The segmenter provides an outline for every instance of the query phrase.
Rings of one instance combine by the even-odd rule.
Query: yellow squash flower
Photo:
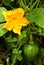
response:
[[[17,9],[4,12],[3,13],[4,16],[6,21],[7,21],[3,27],[4,28],[10,31],[13,30],[13,32],[19,34],[20,35],[21,34],[21,30],[22,26],[26,26],[30,23],[29,22],[24,16],[23,18],[24,14],[24,10],[21,8],[17,8]]]

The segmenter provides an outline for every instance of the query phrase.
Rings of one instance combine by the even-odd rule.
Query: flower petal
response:
[[[20,24],[17,24],[13,26],[13,32],[18,34],[21,35],[21,27],[23,27],[18,25]]]
[[[15,18],[23,17],[24,13],[24,10],[21,8],[17,8],[17,9],[4,12],[3,11],[3,16],[4,16],[6,21],[7,21],[12,18],[12,19]]]
[[[26,26],[30,23],[29,22],[26,18],[22,17],[19,19],[18,19],[17,23],[21,26]]]
[[[13,11],[7,11],[2,13],[5,18],[6,21],[9,21],[12,17],[14,13]]]
[[[11,29],[12,31],[13,26],[13,22],[8,22],[2,27],[10,31]]]
[[[14,10],[16,18],[17,17],[23,17],[24,15],[24,10],[21,8],[16,8],[18,9]]]

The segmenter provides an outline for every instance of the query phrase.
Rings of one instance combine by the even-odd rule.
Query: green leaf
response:
[[[13,65],[18,61],[16,60],[21,61],[22,60],[21,51],[21,50],[16,49],[18,48],[14,48],[12,54],[12,65]]]
[[[42,65],[42,60],[39,58],[35,60],[34,63],[36,65]]]
[[[41,27],[44,28],[44,8],[36,8],[35,10],[34,8],[32,12],[31,10],[30,17],[29,17],[31,24],[33,22],[37,24]]]
[[[8,10],[4,7],[0,7],[0,13],[4,12],[2,11],[6,11]]]
[[[18,37],[21,39],[22,39],[26,37],[27,35],[26,36],[26,31],[25,30],[23,31],[22,32],[21,36]]]
[[[0,22],[4,22],[5,20],[4,16],[2,14],[3,11],[7,11],[7,9],[3,7],[0,7]]]
[[[17,48],[13,49],[13,53],[12,51],[13,54],[18,54],[18,52],[19,52]]]
[[[44,58],[44,48],[41,48],[40,52],[41,50],[41,54]]]
[[[9,4],[10,6],[11,1],[12,0],[2,0],[4,4],[8,6]]]
[[[0,37],[7,33],[7,30],[3,28],[3,25],[5,24],[0,24]]]
[[[18,40],[17,39],[16,37],[12,37],[12,35],[9,35],[6,39],[7,42],[12,42],[12,43]]]
[[[20,62],[22,59],[22,57],[20,53],[17,55],[17,58]]]

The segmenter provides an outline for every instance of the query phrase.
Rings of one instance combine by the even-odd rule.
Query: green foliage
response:
[[[2,61],[2,65],[30,65],[28,64],[33,65],[43,65],[44,63],[43,64],[44,54],[44,1],[42,0],[0,0],[0,61]],[[12,31],[8,31],[2,27],[4,26],[6,20],[4,19],[6,18],[4,18],[2,13],[5,11],[9,10],[13,9],[12,10],[17,8],[21,8],[20,7],[24,9],[25,12],[24,17],[26,17],[26,18],[30,23],[30,24],[24,27],[22,27],[21,31],[21,35],[18,35],[14,33]]]
[[[44,48],[41,48],[40,52],[41,52],[42,57],[44,57]]]
[[[17,42],[18,48],[22,48],[20,47],[23,46],[26,42],[27,44],[27,35],[26,31],[22,31],[22,32],[21,36],[18,36],[18,38]],[[24,41],[25,41],[25,42],[24,43]]]
[[[11,1],[12,0],[2,0],[3,3],[8,6],[9,4],[10,6]]]
[[[6,31],[3,27],[4,24],[0,24],[0,37],[7,33],[7,29]]]
[[[44,8],[35,8],[37,9],[33,9],[33,11],[31,11],[29,18],[30,18],[30,22],[33,22],[37,24],[43,28],[44,28]]]
[[[5,18],[3,16],[2,12],[6,11],[8,10],[4,7],[0,7],[0,37],[7,33],[7,30],[3,29],[4,21],[5,23]],[[2,24],[2,22],[3,22],[3,23]]]
[[[22,8],[26,9],[26,5],[24,5],[24,1],[22,0],[18,0],[19,3],[21,7],[24,7]]]
[[[18,38],[14,37],[10,34],[6,37],[5,35],[4,38],[8,44],[7,43],[9,49],[10,46],[11,49],[15,47],[16,47],[17,39]]]
[[[40,58],[36,59],[35,58],[34,64],[37,65],[42,65],[42,62]]]
[[[16,48],[14,50],[13,48],[12,57],[12,65],[13,65],[18,61],[16,60],[21,61],[22,60],[21,51]]]
[[[4,22],[5,20],[5,18],[4,18],[2,13],[3,11],[7,11],[7,9],[3,7],[0,7],[0,22]]]
[[[17,41],[16,37],[12,37],[12,35],[10,35],[6,38],[5,38],[7,42],[13,43],[13,42]]]

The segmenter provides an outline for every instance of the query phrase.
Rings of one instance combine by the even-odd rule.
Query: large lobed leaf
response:
[[[36,8],[35,10],[34,8],[32,12],[31,10],[30,17],[30,22],[33,22],[37,24],[41,27],[44,28],[44,8]]]

